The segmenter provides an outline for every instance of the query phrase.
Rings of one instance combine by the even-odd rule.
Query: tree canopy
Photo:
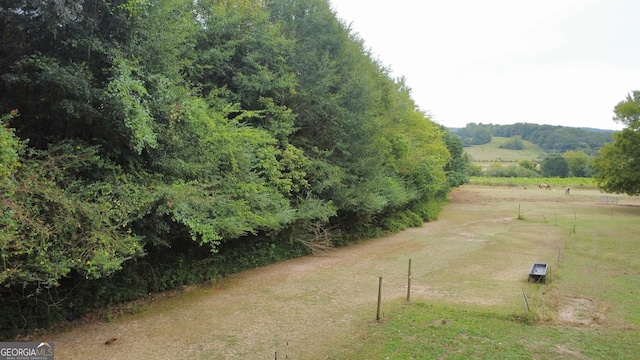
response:
[[[0,256],[0,306],[16,310],[16,315],[3,320],[3,329],[26,328],[24,312],[39,313],[34,323],[58,314],[64,314],[201,279],[235,269],[304,254],[320,246],[394,230],[434,219],[449,188],[464,183],[469,162],[459,142],[416,106],[403,79],[394,79],[349,28],[337,19],[327,0],[273,1],[229,0],[200,1],[94,0],[41,1],[11,0],[0,5],[0,142]]]
[[[614,120],[627,126],[622,131],[614,134],[614,141],[601,149],[599,157],[595,159],[593,166],[595,172],[594,176],[598,184],[604,191],[612,193],[625,193],[629,195],[640,195],[640,91],[633,91],[632,94],[627,95],[626,99],[618,103],[614,109]]]
[[[546,125],[533,124],[527,123],[516,123],[511,125],[483,124],[469,123],[463,128],[456,130],[455,134],[461,137],[465,146],[469,146],[483,144],[491,142],[491,136],[506,137],[517,137],[523,140],[527,140],[539,146],[548,153],[552,153],[561,154],[567,151],[580,151],[584,152],[588,155],[594,154],[607,143],[613,142],[613,131]]]
[[[542,175],[546,177],[567,177],[569,173],[569,165],[565,157],[558,155],[553,155],[545,158],[541,161],[540,166],[540,170]]]

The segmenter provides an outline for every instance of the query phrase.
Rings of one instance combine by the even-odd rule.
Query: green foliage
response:
[[[124,3],[120,5],[120,7],[128,12],[129,16],[135,16],[139,14],[143,11],[148,8],[150,4],[149,0],[129,0]]]
[[[417,214],[424,221],[436,221],[442,209],[446,204],[446,200],[443,198],[439,198],[424,202],[417,202],[411,206],[411,211]]]
[[[0,250],[4,261],[0,279],[10,306],[23,306],[25,318],[38,313],[26,326],[106,304],[131,299],[148,291],[158,291],[307,253],[319,238],[327,246],[420,224],[424,220],[434,220],[449,189],[466,182],[470,160],[459,141],[418,109],[403,79],[393,79],[348,27],[337,19],[327,0],[225,1],[99,0],[95,1],[14,1],[0,6],[0,22],[6,43],[0,49],[0,113],[5,113],[0,128],[1,181]],[[43,315],[42,308],[55,303],[55,311]]]
[[[153,126],[153,120],[149,108],[146,104],[145,98],[149,95],[142,81],[135,78],[134,73],[136,70],[134,65],[123,59],[115,59],[113,69],[113,76],[106,88],[106,98],[112,103],[113,113],[122,112],[118,116],[129,133],[128,137],[130,146],[139,154],[147,147],[153,148],[157,146],[157,141]]]
[[[571,150],[564,153],[563,156],[566,160],[568,164],[571,176],[582,177],[592,177],[592,162],[588,155],[582,150],[574,151]]]
[[[458,130],[456,134],[461,137],[463,142],[464,146],[468,146],[486,144],[491,142],[492,134],[488,128],[482,124],[469,123],[463,128]]]
[[[521,166],[513,165],[504,166],[498,163],[492,163],[488,169],[483,173],[487,176],[492,177],[503,177],[514,178],[521,177],[525,178],[538,177],[541,175],[538,172]]]
[[[514,150],[522,150],[523,148],[523,144],[520,138],[514,137],[509,141],[501,145],[500,144],[500,148]]]
[[[569,166],[567,161],[564,157],[557,155],[553,155],[547,157],[543,159],[540,165],[540,170],[542,175],[546,177],[567,177],[569,173]]]
[[[108,120],[109,114],[104,113],[103,103],[104,85],[110,71],[110,58],[120,44],[125,43],[130,30],[128,21],[112,2],[100,0],[90,2],[70,1],[66,2],[26,1],[13,1],[2,5],[1,17],[7,46],[2,47],[0,55],[2,62],[0,66],[0,112],[18,109],[22,115],[21,120],[10,123],[20,137],[29,139],[30,146],[45,150],[49,144],[71,138],[81,138],[87,141],[107,138],[113,142],[112,124]]]
[[[563,189],[569,186],[573,188],[596,188],[597,184],[593,178],[582,178],[574,177],[560,178],[554,177],[552,178],[536,177],[527,178],[523,177],[514,178],[494,177],[489,177],[484,175],[482,176],[475,176],[471,177],[469,183],[477,185],[498,186],[512,186],[531,187],[537,189],[540,183],[545,183],[550,185],[554,189],[558,188]]]
[[[464,128],[457,130],[456,134],[461,137],[465,146],[477,145],[473,134],[482,131],[487,131],[495,137],[502,137],[526,140],[541,147],[545,152],[552,153],[563,153],[570,150],[577,151],[583,151],[589,155],[596,152],[606,144],[613,141],[613,131],[591,129],[575,128],[559,126],[543,125],[523,123],[517,123],[512,125],[480,124],[470,123]]]
[[[600,156],[595,159],[593,165],[595,173],[594,176],[599,185],[604,191],[612,193],[625,193],[631,195],[636,195],[640,194],[640,182],[638,176],[640,169],[640,162],[637,155],[640,154],[640,132],[627,128],[622,131],[614,135],[614,143],[606,146],[600,151]]]
[[[99,116],[96,110],[92,106],[98,97],[98,93],[91,83],[93,79],[86,66],[74,63],[66,63],[59,59],[36,52],[16,61],[11,67],[12,72],[3,74],[4,86],[9,90],[3,97],[5,106],[11,105],[21,113],[20,121],[15,120],[10,123],[21,137],[30,139],[30,145],[42,149],[46,148],[48,143],[61,140],[70,137],[77,137],[84,133],[92,133],[91,129],[82,129],[85,122],[96,121]]]
[[[36,152],[23,160],[23,164],[15,174],[13,183],[8,184],[1,198],[3,209],[1,220],[0,247],[3,262],[0,274],[0,284],[7,287],[22,286],[37,286],[36,290],[58,286],[60,279],[75,271],[90,280],[111,274],[120,269],[124,261],[140,255],[142,249],[138,237],[127,230],[131,210],[136,204],[135,191],[128,186],[118,169],[100,158],[95,149],[78,144],[64,143],[46,152]],[[81,177],[95,176],[99,171],[101,179],[87,183]]]
[[[628,94],[625,100],[620,102],[615,106],[614,111],[615,115],[614,120],[623,124],[628,128],[632,130],[640,130],[640,91],[633,91],[632,94]]]
[[[535,160],[523,159],[518,162],[518,164],[519,166],[526,169],[538,172],[538,164]]]
[[[13,174],[18,168],[20,166],[19,155],[22,151],[24,145],[16,137],[13,129],[8,128],[6,124],[10,119],[18,116],[17,109],[7,114],[0,117],[0,180],[0,185],[3,187],[5,182],[9,182]]]
[[[483,167],[477,171],[474,176],[480,176],[484,173],[488,176],[523,177],[530,177],[543,176],[539,167],[539,162],[548,156],[541,148],[526,140],[522,140],[523,149],[519,151],[515,152],[505,149],[505,144],[509,144],[519,137],[506,138],[502,137],[494,137],[490,144],[474,146],[466,148],[466,152],[472,156],[475,161],[475,165],[480,165]],[[566,176],[589,177],[592,175],[592,162],[591,157],[581,150],[577,151],[569,150],[562,155],[568,166],[568,172]],[[517,161],[519,168],[509,163]],[[533,159],[526,159],[528,157]]]
[[[245,109],[256,109],[261,98],[272,98],[279,102],[294,90],[295,78],[287,62],[292,50],[293,42],[282,35],[279,24],[269,21],[269,14],[261,3],[252,1],[236,0],[234,1],[209,1],[197,2],[196,10],[203,27],[199,33],[196,50],[198,56],[194,65],[191,69],[193,79],[200,84],[202,93],[206,96],[220,87],[228,89],[232,95],[231,100],[240,103]]]
[[[614,134],[614,142],[604,147],[600,152],[600,156],[594,160],[593,167],[595,172],[594,176],[599,185],[604,191],[614,193],[625,193],[631,195],[640,195],[640,180],[638,176],[640,168],[640,161],[637,156],[640,152],[640,91],[634,91],[632,96],[628,94],[626,100],[618,103],[614,109],[615,119],[627,126],[623,131]]]
[[[462,142],[459,137],[455,136],[451,132],[444,130],[444,140],[451,157],[445,167],[445,171],[447,172],[447,181],[450,187],[455,187],[460,186],[468,181],[471,163],[471,157],[464,151]]]
[[[469,177],[476,176],[482,176],[484,173],[482,167],[478,165],[472,164],[471,163],[468,173]]]

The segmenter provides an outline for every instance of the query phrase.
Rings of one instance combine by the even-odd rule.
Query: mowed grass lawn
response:
[[[479,251],[463,257],[469,267],[486,270],[475,274],[451,268],[450,287],[456,291],[455,279],[471,285],[466,277],[478,277],[476,292],[485,293],[484,287],[491,285],[502,267],[510,268],[509,263],[528,247],[537,248],[537,243],[543,243],[549,249],[538,252],[539,260],[549,264],[550,281],[544,284],[527,283],[525,274],[514,281],[521,292],[514,291],[514,286],[503,284],[505,292],[511,292],[512,302],[481,302],[416,295],[408,303],[402,298],[383,306],[387,309],[380,321],[371,320],[363,323],[361,332],[334,354],[334,359],[638,359],[640,346],[640,202],[634,198],[618,196],[618,205],[609,205],[598,202],[602,194],[595,190],[574,191],[572,195],[566,197],[560,189],[554,192],[501,187],[463,186],[454,203],[449,205],[441,217],[471,216],[474,210],[492,212],[499,218],[510,211],[514,219],[519,213],[522,220],[495,222],[489,227],[479,227],[480,222],[459,225],[461,232],[484,241],[488,251]],[[492,263],[493,271],[475,263]],[[463,197],[469,198],[467,206],[460,204]],[[464,296],[472,297],[475,290],[469,290]],[[434,279],[435,286],[447,286]],[[525,311],[525,297],[530,311]],[[482,284],[483,275],[488,279]]]

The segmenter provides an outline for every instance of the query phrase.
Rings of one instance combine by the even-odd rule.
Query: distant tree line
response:
[[[473,164],[470,168],[469,174],[475,176],[506,177],[522,177],[526,178],[545,177],[593,177],[593,163],[594,159],[582,151],[568,151],[561,155],[555,154],[548,155],[541,159],[520,159],[517,164],[504,165],[500,163],[493,163],[489,165],[488,169],[484,170],[479,166]]]
[[[193,283],[411,226],[436,218],[450,188],[466,182],[469,163],[461,141],[418,109],[402,79],[394,79],[347,26],[337,19],[327,0],[213,1],[173,0],[9,0],[0,4],[0,310],[0,337],[6,338],[61,319],[77,317],[92,309]]]
[[[539,146],[546,152],[560,154],[570,150],[575,151],[582,151],[589,155],[597,153],[605,144],[613,142],[613,131],[604,131],[600,130],[570,127],[522,123],[518,123],[510,125],[502,125],[469,123],[465,127],[456,130],[455,134],[460,137],[465,147],[484,144],[491,142],[491,136],[508,137],[506,138],[517,136],[524,140],[529,141]]]

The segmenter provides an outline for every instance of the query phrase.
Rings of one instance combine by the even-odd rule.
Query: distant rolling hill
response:
[[[464,148],[467,154],[472,157],[472,163],[479,165],[483,168],[487,167],[492,163],[516,163],[520,160],[532,160],[541,161],[547,154],[542,148],[526,140],[522,140],[523,148],[522,150],[501,149],[500,146],[510,141],[510,138],[502,137],[492,137],[491,143],[480,145],[476,145]]]

